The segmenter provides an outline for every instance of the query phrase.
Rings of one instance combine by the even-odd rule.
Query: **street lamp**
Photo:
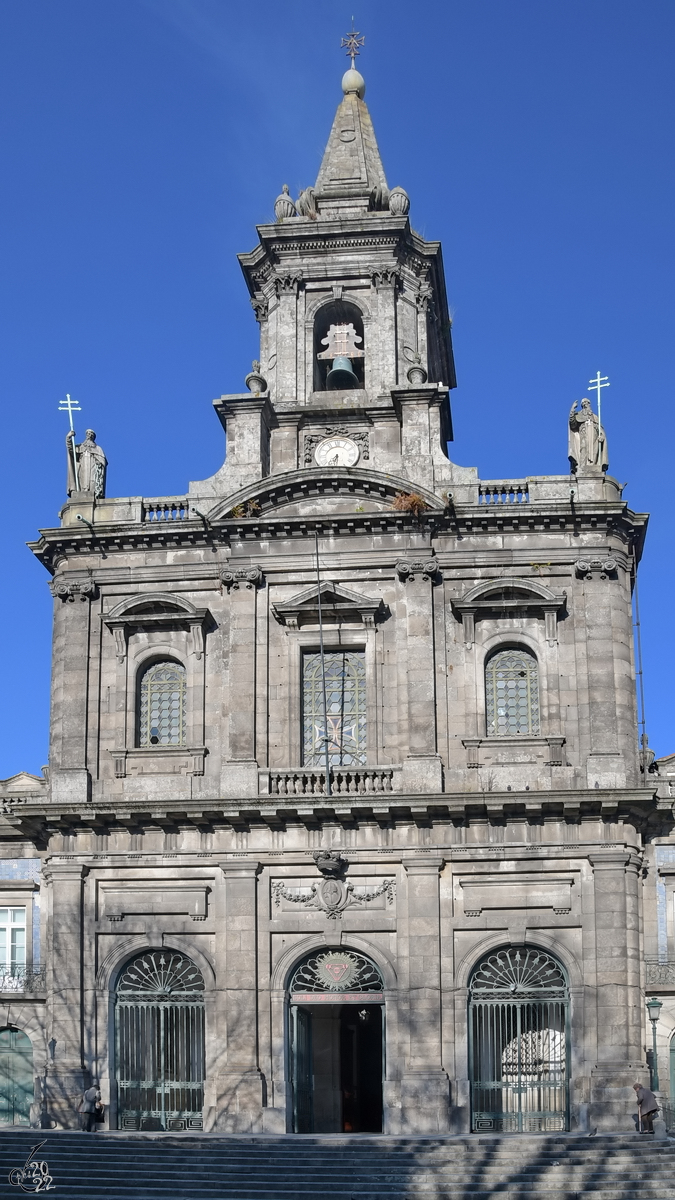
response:
[[[652,1091],[659,1090],[658,1062],[657,1061],[657,1043],[656,1026],[659,1019],[662,1003],[657,997],[651,997],[646,1003],[649,1018],[652,1024],[652,1036],[653,1040],[652,1057]]]

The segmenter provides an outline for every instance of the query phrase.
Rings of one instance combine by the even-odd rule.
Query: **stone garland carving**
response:
[[[314,434],[305,434],[304,441],[304,466],[315,465],[314,454],[317,445],[327,437],[343,436],[348,437],[358,446],[361,460],[369,461],[369,434],[365,432],[355,432],[346,426],[331,426],[325,428],[324,433]]]
[[[421,574],[424,581],[435,579],[438,574],[438,564],[433,560],[399,560],[395,565],[395,569],[401,582],[413,581],[416,574]]]
[[[362,907],[380,896],[386,896],[387,905],[393,904],[395,892],[395,879],[386,879],[377,887],[371,890],[364,888],[357,888],[350,882],[345,882],[332,874],[311,885],[311,889],[288,889],[282,881],[275,881],[272,885],[275,906],[280,907],[282,898],[292,903],[300,905],[305,909],[318,909],[324,912],[329,919],[340,920],[345,909],[356,906]]]
[[[600,579],[606,579],[615,573],[618,565],[616,560],[612,558],[603,559],[579,560],[575,565],[576,574],[580,578],[592,579],[595,574],[599,575]]]
[[[241,568],[234,570],[229,570],[225,569],[221,570],[219,576],[222,584],[227,587],[228,593],[232,588],[239,589],[240,585],[244,585],[248,590],[263,583],[264,576],[260,567],[255,566],[247,568]]]
[[[50,590],[53,597],[61,599],[64,602],[68,601],[73,602],[77,596],[81,601],[92,600],[96,597],[96,585],[92,580],[82,581],[76,581],[54,580],[49,583]]]

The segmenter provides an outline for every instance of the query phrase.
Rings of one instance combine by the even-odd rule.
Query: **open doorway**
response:
[[[383,1023],[383,1005],[351,1002],[346,1004],[328,1003],[291,1005],[291,1051],[294,1107],[293,1130],[299,1133],[382,1133]]]

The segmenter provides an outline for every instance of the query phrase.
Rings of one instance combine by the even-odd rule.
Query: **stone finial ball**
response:
[[[360,99],[364,99],[366,87],[364,78],[357,69],[350,68],[345,73],[342,79],[342,89],[345,95],[356,93]]]

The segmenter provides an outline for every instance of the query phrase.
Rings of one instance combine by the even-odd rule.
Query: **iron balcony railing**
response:
[[[39,965],[30,966],[16,965],[8,966],[0,966],[0,993],[40,994],[46,992],[46,967]]]

